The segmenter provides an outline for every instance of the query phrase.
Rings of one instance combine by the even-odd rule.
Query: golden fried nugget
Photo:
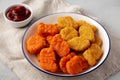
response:
[[[40,63],[40,67],[44,69],[45,70],[52,72],[57,72],[58,70],[58,66],[56,62],[56,55],[52,48],[43,48],[40,52],[38,56],[37,55],[38,60]]]
[[[59,17],[58,20],[58,28],[59,26],[61,30],[63,28],[66,27],[72,27],[76,29],[80,28],[79,27],[76,21],[70,16],[62,16],[64,17]]]
[[[103,53],[102,52],[101,48],[96,44],[92,44],[91,47],[86,50],[83,54],[84,57],[88,62],[90,66],[94,66],[101,57]]]
[[[53,38],[51,42],[50,47],[52,47],[57,53],[60,57],[63,57],[69,54],[70,48],[68,43],[62,39],[60,34],[56,34]]]
[[[90,26],[94,32],[97,32],[98,30],[96,26],[92,25],[90,25]]]
[[[86,49],[90,46],[90,41],[86,39],[82,39],[81,37],[75,37],[71,39],[72,40],[67,41],[71,49],[78,51],[82,51]]]
[[[75,56],[71,58],[66,64],[66,68],[68,73],[71,74],[77,74],[82,72],[83,71],[83,67],[82,60],[80,56]]]
[[[97,30],[96,26],[90,24],[83,20],[80,20],[77,22],[79,26],[86,25],[86,26],[90,26],[95,33]]]
[[[78,22],[77,22],[79,26],[81,26],[87,24],[87,22],[83,20],[78,20]]]
[[[38,24],[37,33],[40,35],[45,36],[49,36],[49,35],[53,36],[58,33],[59,33],[59,31],[56,25],[52,24],[48,24],[40,23]]]
[[[26,42],[26,47],[30,54],[34,54],[39,53],[40,49],[41,49],[46,46],[46,43],[45,38],[36,34],[28,38],[28,40]]]
[[[98,34],[95,34],[95,42],[94,43],[99,45],[100,47],[102,45],[102,41]]]
[[[76,31],[74,28],[70,27],[66,27],[60,31],[60,33],[63,39],[65,40],[69,40],[73,38],[73,37],[77,37],[78,35],[77,29]]]
[[[83,39],[91,40],[89,41],[94,42],[95,41],[94,32],[90,26],[88,26],[82,25],[79,29],[79,35],[83,37],[85,38]]]
[[[74,56],[77,55],[73,52],[72,52],[66,56],[61,58],[59,63],[60,67],[61,70],[65,73],[67,73],[66,67],[66,63]]]

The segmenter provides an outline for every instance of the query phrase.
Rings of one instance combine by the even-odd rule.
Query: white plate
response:
[[[79,76],[90,72],[98,68],[106,59],[109,53],[110,49],[110,39],[108,34],[103,26],[96,21],[91,18],[88,17],[77,13],[53,13],[55,14],[51,14],[43,17],[38,20],[29,27],[24,34],[22,44],[23,53],[25,57],[32,66],[33,66],[40,71],[50,74],[58,76],[65,76],[69,77],[74,76]],[[28,38],[36,32],[37,28],[37,23],[42,22],[50,24],[54,23],[52,24],[56,23],[58,18],[62,16],[70,16],[74,19],[76,20],[80,20],[81,19],[86,21],[91,24],[95,25],[97,27],[99,36],[101,37],[103,43],[102,44],[103,55],[102,57],[97,64],[93,67],[92,67],[84,72],[83,72],[79,74],[74,75],[59,73],[54,73],[44,70],[41,68],[40,68],[37,60],[35,56],[29,54],[26,49],[25,47],[25,43]]]

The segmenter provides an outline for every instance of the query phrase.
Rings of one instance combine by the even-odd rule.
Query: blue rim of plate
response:
[[[108,56],[110,52],[111,47],[111,43],[110,36],[108,34],[107,29],[106,31],[105,27],[103,27],[104,26],[100,24],[102,23],[100,23],[96,20],[88,16],[80,14],[81,13],[69,12],[60,12],[58,13],[54,13],[43,16],[31,23],[30,24],[29,26],[24,33],[23,37],[22,38],[22,51],[24,56],[31,65],[38,70],[50,75],[61,77],[75,77],[84,75],[89,73],[97,69],[98,68],[104,63]],[[88,72],[84,73],[77,74],[73,75],[63,75],[49,72],[45,71],[42,70],[35,65],[30,61],[26,55],[23,47],[24,43],[24,38],[26,34],[26,33],[29,29],[32,24],[41,19],[48,16],[56,14],[63,14],[61,13],[68,14],[76,14],[84,16],[89,18],[93,20],[98,23],[98,24],[102,26],[106,33],[108,37],[109,41],[109,49],[106,57],[103,61],[103,62],[93,69]]]

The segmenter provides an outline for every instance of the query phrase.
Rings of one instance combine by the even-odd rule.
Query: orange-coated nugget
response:
[[[58,33],[59,31],[56,25],[52,24],[48,24],[40,23],[38,24],[37,33],[40,35],[45,36],[52,35],[52,36]]]
[[[51,43],[53,36],[47,36],[47,38],[46,39],[49,44]]]
[[[62,39],[60,34],[56,34],[53,38],[51,42],[50,47],[52,47],[57,53],[60,57],[63,57],[69,54],[70,48],[68,43]]]
[[[41,49],[46,46],[46,42],[44,37],[43,39],[43,37],[36,34],[28,38],[28,40],[26,42],[26,47],[30,54],[32,54],[39,53],[40,49]]]
[[[74,57],[70,59],[71,60],[67,62],[66,67],[68,73],[71,74],[77,74],[82,72],[83,70],[82,60],[80,56],[74,56]]]
[[[52,72],[57,72],[58,70],[58,66],[56,62],[56,55],[52,48],[43,48],[40,52],[38,56],[39,57],[37,57],[40,62],[40,67],[44,69],[45,70]]]
[[[87,61],[84,57],[80,56],[82,61],[82,66],[83,70],[85,70],[89,68],[89,65]]]
[[[67,73],[66,67],[66,63],[74,56],[77,55],[73,52],[72,52],[66,56],[61,58],[59,63],[60,67],[61,70],[65,73]]]

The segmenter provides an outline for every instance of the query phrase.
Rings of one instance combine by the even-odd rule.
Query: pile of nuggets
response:
[[[82,72],[97,64],[97,63],[100,59],[103,53],[101,48],[102,44],[102,41],[100,37],[99,38],[98,30],[96,27],[96,26],[90,24],[83,20],[80,20],[76,21],[70,16],[61,16],[63,17],[59,17],[57,23],[55,24],[47,24],[40,22],[37,26],[37,30],[34,35],[30,36],[26,42],[26,48],[31,55],[36,55],[38,61],[41,68],[48,71],[56,73],[65,73],[72,74],[77,74]]]

